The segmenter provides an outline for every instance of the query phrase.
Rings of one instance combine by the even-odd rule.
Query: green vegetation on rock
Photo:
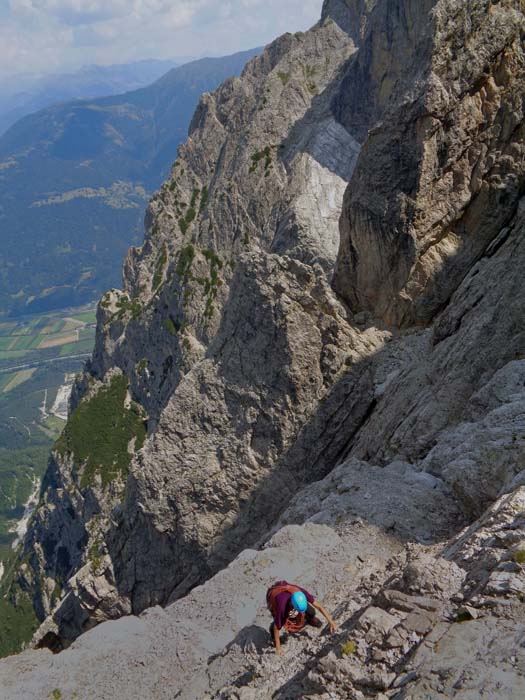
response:
[[[101,541],[94,541],[88,551],[88,558],[92,563],[95,570],[99,569],[102,562],[103,556],[101,552]]]
[[[129,380],[124,376],[118,376],[113,378],[109,386],[101,389],[92,397],[81,402],[70,417],[62,435],[54,447],[61,455],[70,454],[74,455],[77,471],[82,467],[80,486],[84,488],[96,485],[98,476],[104,488],[119,476],[126,478],[132,455],[129,450],[130,442],[134,440],[134,449],[138,450],[143,446],[146,436],[145,414],[139,405],[132,402],[128,409],[125,404]]]
[[[194,188],[190,204],[190,207],[194,209],[200,195],[200,191],[198,188]]]
[[[345,643],[341,645],[341,654],[344,656],[351,655],[355,653],[356,651],[356,644],[354,641],[350,640]]]
[[[11,550],[8,558],[4,558],[5,573],[0,584],[0,657],[20,652],[32,638],[40,623],[34,611],[32,603],[28,593],[22,589],[17,579],[17,569],[20,562],[15,552]]]
[[[218,255],[214,251],[210,249],[205,249],[201,251],[203,255],[209,263],[212,269],[212,270],[216,268],[222,269],[222,262]]]
[[[171,335],[176,336],[177,334],[177,329],[172,319],[168,318],[163,321],[163,325],[164,327]]]
[[[196,208],[195,210],[200,193],[200,189],[194,189],[192,195],[190,205],[186,212],[184,216],[179,219],[179,225],[181,232],[185,235],[191,223],[193,222],[197,215]],[[185,204],[181,203],[180,207],[185,207]]]
[[[194,246],[190,244],[181,249],[176,269],[177,274],[182,281],[185,278],[189,275],[191,268],[195,255],[195,251]]]
[[[156,291],[161,285],[167,261],[168,253],[165,245],[164,245],[157,261],[155,272],[153,280],[153,291]]]
[[[137,363],[136,367],[136,371],[141,372],[142,372],[147,368],[149,363],[148,359],[144,358]]]
[[[201,200],[199,209],[199,213],[202,213],[208,201],[209,195],[208,187],[204,186],[201,193]]]
[[[121,296],[118,300],[116,305],[119,310],[114,316],[117,320],[121,320],[129,313],[133,319],[138,319],[142,313],[143,309],[140,299],[136,296],[130,299],[125,296]]]
[[[514,554],[514,561],[519,564],[525,564],[525,549],[518,549]]]
[[[261,151],[253,153],[251,157],[252,164],[251,164],[249,172],[252,173],[256,170],[260,161],[264,160],[264,165],[265,175],[267,175],[272,164],[272,160],[271,147],[267,146]]]
[[[210,249],[206,249],[201,252],[208,262],[210,267],[210,277],[204,281],[204,292],[206,297],[205,316],[207,318],[212,318],[214,311],[214,305],[213,303],[217,295],[218,288],[222,282],[219,277],[218,271],[222,269],[223,265],[222,261],[216,253]]]
[[[16,603],[12,602],[4,597],[0,597],[0,658],[21,651],[30,640],[40,624],[36,616],[31,602],[28,596],[20,590]]]
[[[313,79],[317,71],[316,67],[308,65],[303,65],[303,71],[305,78],[307,87],[309,91],[313,94],[317,94],[318,88],[316,84]]]

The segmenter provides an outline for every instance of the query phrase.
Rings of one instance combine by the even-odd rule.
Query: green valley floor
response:
[[[95,311],[91,308],[81,308],[0,323],[0,574],[4,568],[14,544],[23,532],[21,521],[27,520],[26,506],[37,497],[40,481],[46,467],[50,448],[61,432],[67,416],[67,400],[73,379],[92,350],[95,330]]]

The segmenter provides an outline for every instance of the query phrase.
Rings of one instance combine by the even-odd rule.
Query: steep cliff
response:
[[[523,3],[461,2],[383,3],[378,8],[379,32],[370,32],[366,45],[346,78],[341,106],[342,122],[351,128],[362,88],[380,125],[370,134],[342,210],[342,244],[335,273],[335,288],[355,310],[363,309],[395,325],[425,324],[446,305],[455,289],[513,215],[522,193],[525,166],[523,108],[525,73],[523,46]],[[391,31],[401,21],[407,27],[405,32]]]
[[[345,584],[343,570],[370,554],[370,566],[363,570],[363,610],[396,573],[398,591],[408,594],[403,566],[416,550],[445,569],[447,614],[455,616],[465,560],[448,553],[445,544],[500,497],[524,484],[523,308],[524,152],[524,10],[522,2],[463,0],[349,2],[327,0],[321,23],[305,34],[282,36],[248,65],[242,76],[203,96],[170,178],[149,205],[144,246],[130,251],[124,266],[124,291],[112,290],[100,302],[96,350],[74,391],[71,418],[54,454],[18,568],[18,585],[32,594],[40,620],[49,615],[35,641],[58,649],[98,622],[176,600],[207,579],[210,592],[227,572],[213,577],[246,548],[257,546],[293,526],[298,548],[312,546],[308,521],[323,527],[315,554],[329,573],[316,577],[338,606],[359,593]],[[204,663],[240,631],[234,624],[231,635],[195,652],[190,644],[185,668],[197,674],[189,659],[194,652]],[[385,674],[402,667],[394,645],[374,660]],[[484,586],[497,564],[475,539],[471,557],[486,556]],[[357,694],[389,688],[357,682],[356,667],[345,672]],[[286,547],[277,567],[260,575],[259,587],[269,584],[290,553]],[[207,685],[207,697],[236,697],[235,691]],[[418,637],[418,645],[441,618],[437,612]],[[342,551],[332,560],[321,551],[336,544]],[[238,573],[252,555],[242,554],[233,566]],[[205,697],[196,691],[181,688],[181,697]],[[359,664],[367,664],[368,651],[360,646]],[[300,556],[292,575],[305,575]],[[328,686],[338,674],[325,668]],[[184,598],[198,606],[199,592]],[[508,556],[501,571],[512,574]],[[473,596],[474,585],[460,595]]]
[[[248,543],[261,537],[290,494],[304,481],[324,475],[349,437],[334,428],[320,441],[327,417],[319,417],[319,401],[341,379],[329,417],[354,384],[369,392],[368,374],[343,378],[349,365],[382,344],[382,334],[357,334],[327,283],[338,251],[338,220],[343,196],[359,151],[359,144],[333,117],[331,103],[355,44],[337,24],[329,20],[305,34],[283,36],[250,63],[240,79],[228,80],[217,92],[203,96],[170,177],[148,206],[144,246],[131,250],[124,267],[124,290],[109,292],[100,302],[96,348],[87,372],[79,381],[72,397],[75,410],[62,442],[57,446],[25,546],[22,586],[35,592],[35,607],[41,619],[53,610],[61,641],[71,639],[94,623],[174,598],[218,569]],[[370,401],[357,393],[342,420],[352,432],[365,415]],[[106,415],[107,431],[91,423],[101,411]],[[142,451],[142,421],[147,419],[148,436]],[[46,643],[60,643],[46,626]],[[119,433],[116,437],[111,412],[117,412]],[[66,592],[57,602],[57,581]],[[278,470],[278,490],[270,474]]]

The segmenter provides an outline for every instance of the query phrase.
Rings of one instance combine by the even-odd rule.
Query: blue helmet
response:
[[[294,609],[299,612],[302,613],[306,612],[308,604],[307,599],[304,593],[300,591],[297,591],[292,594],[291,599],[291,603]]]

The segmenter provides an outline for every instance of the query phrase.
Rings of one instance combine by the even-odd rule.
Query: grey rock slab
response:
[[[271,697],[277,683],[285,684],[295,673],[299,673],[329,640],[316,632],[286,641],[284,658],[276,657],[269,646],[268,614],[264,609],[264,593],[267,585],[277,578],[296,579],[315,592],[329,608],[338,602],[338,616],[352,615],[352,609],[344,606],[355,595],[361,579],[357,576],[340,578],[349,565],[355,566],[356,554],[353,538],[344,539],[326,525],[307,524],[287,526],[275,534],[261,552],[246,550],[229,567],[181,600],[166,609],[151,608],[139,618],[128,617],[116,622],[104,623],[81,637],[66,651],[55,657],[43,652],[30,653],[0,663],[0,679],[16,698],[56,687],[68,692],[76,691],[79,697],[104,697],[108,691],[117,698],[139,691],[146,697],[171,697],[166,689],[180,693],[183,698],[226,697],[237,697],[233,694],[223,696],[220,689],[236,678],[253,678],[259,697]],[[396,675],[357,667],[354,678],[368,687],[384,687]],[[23,658],[27,668],[22,675],[16,670]],[[97,674],[88,677],[86,668],[97,667]],[[366,580],[370,571],[370,565],[361,571]],[[37,664],[29,673],[27,661]],[[270,683],[272,691],[265,689],[265,682]],[[388,614],[377,610],[384,618]],[[377,564],[384,567],[385,559]],[[340,667],[337,677],[344,671]]]
[[[364,630],[368,632],[372,628],[377,633],[381,635],[385,635],[400,622],[400,618],[388,613],[380,608],[371,606],[363,613],[359,619],[359,626],[364,628]]]
[[[410,613],[418,609],[426,610],[433,613],[438,612],[442,604],[437,600],[432,598],[421,596],[415,596],[409,595],[400,591],[387,589],[380,592],[379,601],[384,607],[392,607],[405,612]]]
[[[447,631],[435,645],[431,653],[425,652],[426,657],[420,664],[418,652],[412,662],[420,678],[408,691],[414,698],[427,698],[431,700],[444,697],[454,697],[463,700],[477,700],[481,697],[503,697],[509,700],[518,700],[525,695],[525,676],[516,669],[509,660],[516,654],[521,658],[524,652],[525,630],[522,619],[508,620],[490,617],[485,619],[449,625]],[[446,668],[452,670],[437,681],[436,673]]]
[[[441,480],[423,474],[408,464],[398,461],[382,468],[355,459],[351,459],[336,467],[322,482],[317,482],[306,488],[291,503],[281,516],[280,523],[308,521],[312,517],[316,521],[342,527],[345,522],[357,517],[361,517],[390,533],[395,538],[402,540],[436,541],[455,530],[462,521],[462,515],[456,505],[454,495]]]
[[[339,99],[342,122],[350,129],[359,127],[363,102],[376,125],[367,141],[347,191],[342,214],[342,242],[335,274],[335,287],[355,311],[366,310],[388,322],[401,325],[426,324],[446,304],[467,273],[507,224],[520,198],[525,171],[523,156],[523,69],[525,57],[521,36],[525,20],[520,4],[479,0],[469,4],[446,0],[430,0],[415,7],[410,0],[397,2],[395,23],[389,3],[378,3],[369,23],[375,28],[365,36],[362,48],[349,68]],[[448,178],[452,168],[459,178]]]
[[[117,621],[105,623],[84,634],[68,649],[55,656],[47,651],[30,651],[0,662],[0,682],[3,700],[46,698],[57,688],[65,699],[75,694],[78,700],[138,697],[162,699],[177,697],[196,700],[214,684],[220,683],[220,677],[210,681],[206,673],[208,660],[231,645],[249,643],[251,636],[257,645],[262,644],[259,653],[271,645],[267,629],[270,619],[265,607],[265,591],[274,581],[285,578],[299,581],[322,599],[326,597],[334,583],[336,574],[343,568],[352,552],[328,526],[310,524],[303,527],[289,526],[276,535],[271,543],[261,552],[246,550],[228,567],[202,586],[198,587],[182,600],[165,609],[152,608],[139,617],[128,616]],[[326,556],[330,552],[337,555],[332,559]]]

